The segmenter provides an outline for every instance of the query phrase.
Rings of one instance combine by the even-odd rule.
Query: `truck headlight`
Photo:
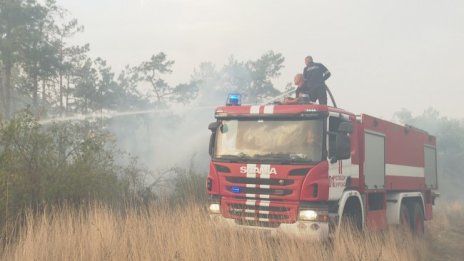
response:
[[[301,210],[299,213],[299,218],[297,219],[304,221],[313,221],[317,220],[318,214],[316,211],[312,210]]]
[[[213,214],[220,214],[220,204],[216,203],[213,203],[209,205],[209,209],[208,207],[210,213]]]

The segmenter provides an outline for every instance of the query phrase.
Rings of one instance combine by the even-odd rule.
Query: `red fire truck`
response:
[[[436,156],[436,138],[424,131],[410,126],[403,126],[364,114],[359,116],[339,108],[309,103],[288,105],[240,105],[236,96],[231,96],[227,106],[217,108],[215,112],[216,121],[210,124],[211,136],[209,150],[212,158],[206,184],[206,189],[211,201],[208,207],[212,222],[234,226],[267,230],[273,233],[286,233],[322,239],[327,238],[331,231],[350,219],[358,229],[380,230],[390,224],[401,225],[418,235],[424,233],[424,220],[432,220],[432,206],[437,195],[434,191],[438,188]]]

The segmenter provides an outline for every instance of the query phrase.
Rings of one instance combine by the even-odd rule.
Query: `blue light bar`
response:
[[[228,106],[240,106],[241,104],[241,94],[235,93],[230,93],[232,94],[228,94],[228,96],[226,104]]]
[[[235,193],[240,193],[241,192],[241,188],[239,187],[233,187],[232,186],[231,191]]]

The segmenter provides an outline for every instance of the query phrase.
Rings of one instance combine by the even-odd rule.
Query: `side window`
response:
[[[329,120],[328,137],[328,141],[329,159],[331,159],[335,157],[336,155],[336,138],[340,122],[340,118],[338,117],[329,116]]]

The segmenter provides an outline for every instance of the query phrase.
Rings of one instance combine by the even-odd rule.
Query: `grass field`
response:
[[[461,260],[464,256],[464,205],[457,203],[448,204],[436,208],[434,220],[427,223],[425,239],[415,239],[405,233],[392,229],[382,232],[358,234],[348,233],[339,235],[332,244],[306,241],[282,237],[268,237],[254,233],[240,233],[232,231],[216,230],[211,227],[203,207],[194,203],[182,208],[172,208],[165,204],[141,208],[131,208],[125,212],[117,212],[98,204],[77,210],[70,208],[53,209],[35,217],[29,214],[19,234],[12,242],[1,242],[0,255],[1,260],[156,260]]]

